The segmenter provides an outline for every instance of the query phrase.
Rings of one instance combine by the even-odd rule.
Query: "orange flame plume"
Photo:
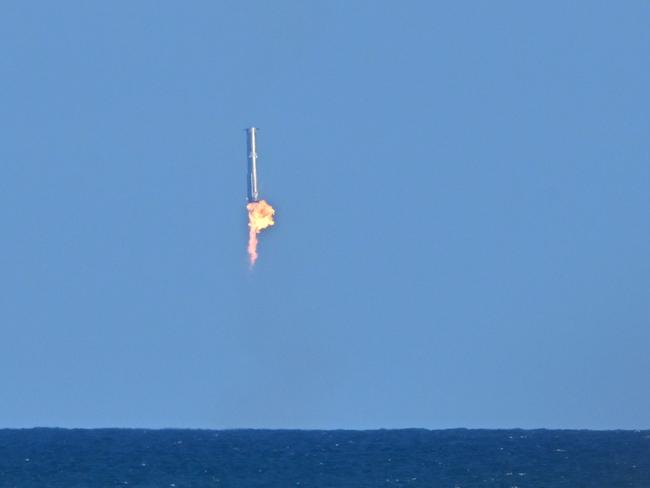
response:
[[[273,218],[275,211],[265,200],[260,200],[260,201],[248,203],[247,205],[249,221],[249,235],[248,252],[250,259],[250,263],[251,269],[258,257],[257,250],[257,243],[258,245],[257,234],[263,230],[275,224]]]

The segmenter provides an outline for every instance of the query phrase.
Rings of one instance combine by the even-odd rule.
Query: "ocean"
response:
[[[420,429],[363,431],[237,430],[217,430],[65,429],[0,429],[0,487],[28,488],[33,487],[174,487],[311,488],[418,487],[485,487],[650,488],[650,431],[508,430],[428,430]]]

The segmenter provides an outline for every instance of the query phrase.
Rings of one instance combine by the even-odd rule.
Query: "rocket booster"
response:
[[[257,129],[254,127],[246,129],[247,139],[248,161],[248,181],[247,198],[249,203],[256,202],[259,200],[258,188],[257,165],[256,138],[256,133]]]

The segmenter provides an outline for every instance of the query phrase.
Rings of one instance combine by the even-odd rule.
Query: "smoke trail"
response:
[[[265,200],[260,200],[260,201],[248,203],[247,206],[249,222],[249,233],[248,252],[250,260],[251,269],[258,257],[257,248],[258,241],[257,236],[258,233],[274,224],[273,218],[275,211]]]

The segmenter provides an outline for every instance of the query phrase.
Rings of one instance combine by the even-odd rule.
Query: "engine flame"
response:
[[[257,236],[258,233],[274,224],[273,217],[276,211],[264,200],[260,200],[260,201],[248,203],[247,206],[249,222],[249,233],[248,252],[250,260],[251,269],[258,257],[257,250],[258,241]]]

